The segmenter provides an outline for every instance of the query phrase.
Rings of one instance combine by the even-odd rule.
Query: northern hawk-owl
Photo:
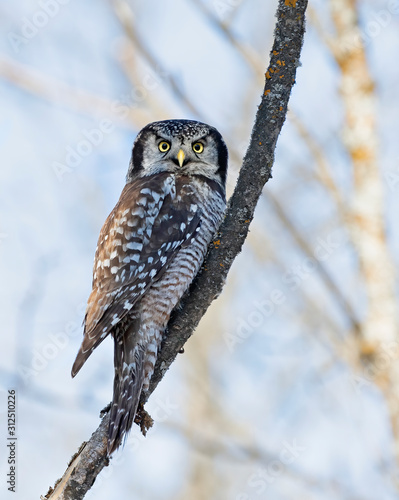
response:
[[[210,242],[222,219],[226,205],[225,190],[227,167],[227,149],[220,133],[214,128],[203,123],[186,120],[168,120],[149,124],[140,131],[134,143],[125,185],[119,200],[102,227],[95,255],[92,289],[88,302],[84,323],[84,338],[72,369],[72,376],[76,375],[94,349],[111,333],[114,340],[114,362],[115,370],[113,396],[110,412],[107,450],[108,456],[117,449],[131,427],[138,405],[141,391],[148,389],[160,345],[171,313],[187,290],[200,268]]]

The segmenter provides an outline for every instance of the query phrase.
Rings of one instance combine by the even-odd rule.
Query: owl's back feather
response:
[[[200,227],[200,213],[197,205],[191,205],[191,210],[185,211],[179,210],[174,203],[176,189],[174,175],[158,174],[127,185],[123,191],[119,201],[107,219],[101,231],[96,252],[94,267],[93,289],[89,298],[84,327],[84,339],[72,368],[72,377],[76,375],[95,348],[102,342],[115,326],[127,316],[138,300],[154,282],[161,278],[162,273],[181,247],[187,245]]]
[[[171,313],[192,282],[204,259],[208,245],[222,218],[225,207],[225,185],[227,165],[227,149],[219,132],[205,124],[187,120],[168,120],[147,125],[138,135],[134,144],[125,187],[117,204],[103,225],[96,250],[93,274],[93,288],[89,298],[84,324],[84,338],[72,369],[72,376],[76,375],[92,352],[110,332],[113,336],[115,373],[113,399],[110,412],[107,452],[110,456],[120,445],[131,427],[142,391],[148,390],[161,342]]]

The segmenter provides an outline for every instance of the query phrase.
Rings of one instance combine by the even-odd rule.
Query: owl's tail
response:
[[[131,342],[132,337],[127,331],[122,338],[115,338],[114,362],[115,370],[113,397],[112,405],[110,411],[110,420],[108,432],[107,454],[109,456],[119,447],[129,431],[136,413],[143,384],[144,378],[144,362],[145,350],[144,346]]]

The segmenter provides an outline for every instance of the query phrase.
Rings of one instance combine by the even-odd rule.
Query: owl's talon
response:
[[[140,403],[134,419],[134,422],[139,426],[143,436],[146,436],[147,431],[153,426],[154,422],[154,421],[147,411],[144,408],[144,407],[143,403]]]
[[[100,412],[99,416],[101,417],[99,418],[102,418],[110,411],[111,407],[111,402],[103,408]]]

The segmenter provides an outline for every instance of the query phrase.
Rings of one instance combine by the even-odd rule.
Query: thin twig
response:
[[[15,61],[5,56],[0,56],[0,77],[27,92],[37,97],[58,105],[67,107],[83,114],[97,117],[101,119],[108,119],[124,125],[132,129],[136,129],[141,127],[148,122],[149,116],[142,110],[126,106],[123,109],[123,113],[121,113],[120,108],[123,103],[116,101],[111,101],[86,91],[74,87],[53,77],[44,74],[36,69]]]
[[[333,170],[327,159],[326,154],[322,146],[310,132],[301,119],[290,108],[288,115],[289,120],[295,127],[298,133],[305,143],[313,157],[316,164],[316,174],[318,179],[325,187],[332,197],[336,205],[338,213],[343,223],[348,222],[349,214],[348,214],[344,197],[341,191],[335,181],[332,175]]]
[[[128,3],[124,0],[111,0],[114,11],[127,37],[132,41],[133,45],[138,47],[140,51],[148,62],[152,68],[156,68],[158,73],[164,75],[164,78],[183,104],[194,116],[198,116],[199,112],[192,102],[187,99],[185,94],[180,87],[175,77],[167,72],[159,63],[147,47],[142,42],[136,33],[135,26],[135,21],[133,12]]]
[[[352,306],[346,297],[344,296],[327,269],[320,260],[318,263],[318,270],[326,286],[337,301],[338,304],[349,320],[353,331],[358,332],[359,328],[359,324]],[[269,193],[267,199],[272,205],[279,217],[284,223],[300,249],[307,255],[313,256],[312,249],[307,241],[296,228],[290,219],[283,207],[273,195]]]

